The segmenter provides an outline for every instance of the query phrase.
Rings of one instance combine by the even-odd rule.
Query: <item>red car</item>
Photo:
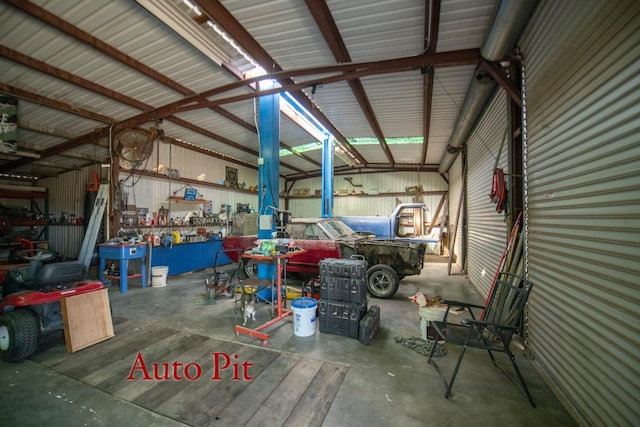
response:
[[[290,258],[287,265],[287,272],[319,276],[319,261],[328,258],[348,258],[353,254],[363,255],[370,265],[367,274],[369,294],[379,298],[390,298],[396,293],[401,279],[408,275],[419,274],[423,266],[424,254],[426,247],[422,244],[375,239],[372,234],[355,232],[342,221],[335,218],[307,218],[303,219],[292,219],[287,226],[287,231],[294,245],[304,249],[305,253]],[[239,249],[246,251],[258,246],[256,236],[228,236],[223,243],[224,249]],[[248,259],[245,263],[245,271],[250,278],[256,275],[256,265],[254,260]],[[233,259],[236,263],[239,259]]]
[[[307,218],[305,219],[294,219],[287,225],[287,231],[294,245],[306,250],[306,252],[291,258],[287,264],[287,272],[316,275],[320,274],[318,265],[321,260],[328,258],[340,258],[341,254],[338,241],[350,241],[367,240],[369,236],[356,233],[339,219],[329,218]],[[224,249],[241,249],[245,251],[257,246],[257,236],[230,236],[224,239],[223,245]],[[255,261],[250,259],[245,262],[245,270],[250,277],[255,275]]]

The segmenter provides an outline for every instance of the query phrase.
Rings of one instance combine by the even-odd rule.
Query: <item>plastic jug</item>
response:
[[[179,231],[176,230],[172,232],[173,239],[173,243],[176,244],[182,243],[181,242],[181,236]]]

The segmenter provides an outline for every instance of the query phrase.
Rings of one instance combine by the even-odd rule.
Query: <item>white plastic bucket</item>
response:
[[[152,267],[151,272],[151,283],[153,287],[162,287],[166,286],[166,280],[169,268],[168,266],[159,266],[155,267]]]
[[[294,320],[293,325],[294,331],[294,335],[301,337],[305,337],[314,335],[316,327],[315,326],[317,302],[314,298],[304,297],[293,299],[291,304]]]

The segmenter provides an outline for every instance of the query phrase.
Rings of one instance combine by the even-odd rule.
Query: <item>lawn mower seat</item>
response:
[[[35,290],[67,284],[78,281],[84,280],[86,273],[86,266],[80,261],[69,261],[67,262],[63,262],[43,265],[37,275],[36,279],[33,283],[29,283],[28,287]]]
[[[29,277],[29,269],[24,267],[11,270],[8,272],[2,291],[3,297],[18,292],[26,290],[40,290],[48,288],[54,288],[74,282],[84,280],[86,273],[86,266],[80,261],[63,262],[43,265],[39,270],[35,277]]]

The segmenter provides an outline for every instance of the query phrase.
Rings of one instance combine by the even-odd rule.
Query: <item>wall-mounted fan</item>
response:
[[[120,132],[115,136],[114,143],[114,152],[120,158],[119,162],[122,169],[129,169],[136,168],[152,154],[153,150],[153,144],[158,135],[157,129],[151,128],[150,130],[132,129],[126,129]]]

